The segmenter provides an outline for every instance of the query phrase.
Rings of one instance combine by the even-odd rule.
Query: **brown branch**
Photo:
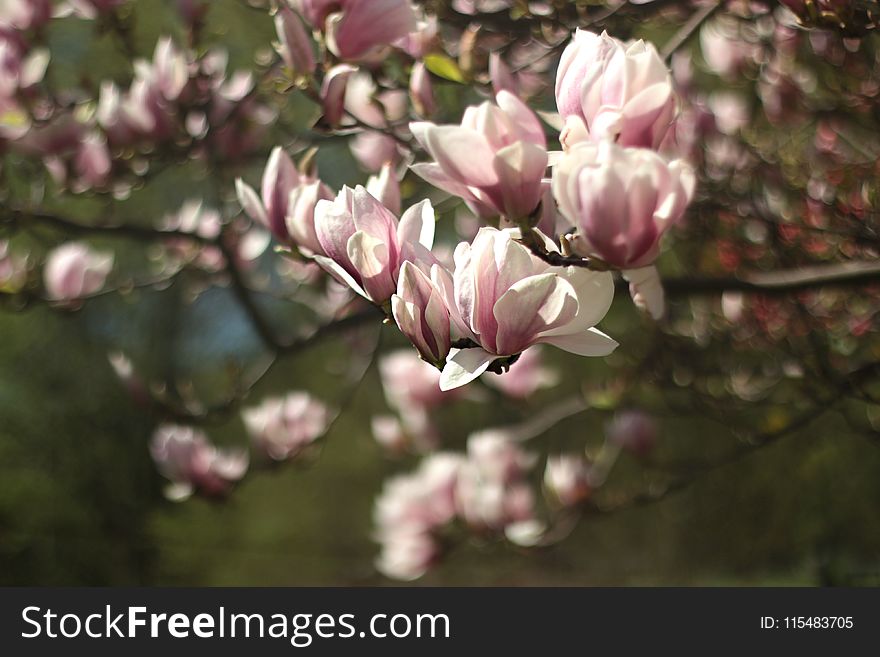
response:
[[[664,60],[669,60],[676,51],[687,43],[693,35],[697,32],[704,22],[714,14],[724,3],[720,0],[704,6],[694,13],[691,17],[665,45],[661,53]]]

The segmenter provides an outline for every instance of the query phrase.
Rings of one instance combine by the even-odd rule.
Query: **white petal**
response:
[[[616,349],[618,343],[607,335],[594,328],[580,333],[567,335],[547,337],[541,339],[540,341],[577,355],[586,356],[603,357],[608,355]]]
[[[440,390],[446,391],[463,386],[479,377],[498,356],[487,352],[481,348],[470,348],[459,350],[451,350],[440,378]]]

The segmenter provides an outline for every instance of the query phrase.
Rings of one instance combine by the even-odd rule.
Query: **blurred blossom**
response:
[[[359,133],[349,141],[351,152],[360,165],[368,172],[378,172],[387,164],[397,165],[402,158],[398,142],[393,137],[378,131],[366,130]]]
[[[652,264],[659,254],[660,240],[666,230],[680,219],[693,194],[695,179],[692,169],[681,160],[668,162],[656,153],[645,149],[623,148],[609,142],[596,145],[587,143],[578,145],[563,155],[554,170],[553,191],[561,213],[579,230],[570,243],[583,255],[596,255],[611,265],[623,269],[637,269]]]
[[[242,417],[247,430],[255,446],[270,458],[277,461],[287,460],[296,458],[318,438],[326,433],[331,421],[331,415],[327,407],[308,393],[296,391],[281,397],[265,399],[259,406],[247,408],[242,411]]]
[[[454,493],[456,481],[463,459],[459,454],[437,453],[425,458],[417,470],[410,474],[397,476],[387,480],[375,505],[374,517],[376,528],[376,538],[382,547],[377,562],[377,569],[388,577],[404,580],[416,579],[424,574],[440,554],[440,546],[437,539],[437,532],[455,517]]]
[[[12,251],[8,241],[0,239],[0,292],[9,293],[14,293],[20,291],[27,282],[27,258]]]
[[[166,496],[173,501],[184,500],[196,492],[212,497],[223,497],[230,491],[234,484],[245,476],[249,463],[247,451],[239,448],[218,448],[211,443],[204,432],[196,428],[167,424],[157,427],[150,444],[150,453],[160,473],[170,481],[171,485],[166,488]]]
[[[430,117],[436,110],[436,104],[430,74],[423,62],[416,62],[413,66],[410,77],[409,92],[411,101],[417,114],[422,117]]]
[[[366,190],[383,205],[395,214],[399,214],[401,210],[401,199],[400,184],[393,166],[389,163],[385,163],[378,174],[370,177],[366,185]]]
[[[326,3],[307,3],[313,6],[322,5],[314,14],[321,15],[326,9],[332,9],[333,13],[325,14],[323,23],[314,26],[325,29],[328,49],[342,60],[353,61],[376,60],[388,45],[406,37],[417,28],[417,16],[409,0],[339,0],[328,7]]]
[[[573,506],[587,499],[591,495],[590,474],[590,465],[581,454],[559,454],[548,456],[544,476],[544,484],[547,491],[563,506]]]
[[[508,372],[501,376],[490,374],[483,376],[483,381],[490,386],[499,390],[509,397],[519,399],[529,399],[538,389],[555,386],[559,379],[558,372],[543,366],[543,348],[537,345],[523,352],[519,359],[511,366]]]
[[[16,30],[24,31],[38,28],[48,22],[52,14],[52,0],[0,0],[0,27],[9,27]]]
[[[436,16],[431,15],[418,19],[416,29],[411,32],[405,37],[396,42],[395,46],[406,52],[411,57],[415,60],[421,60],[435,48],[439,44],[438,29],[438,22]]]
[[[434,213],[429,200],[421,201],[404,212],[400,221],[362,186],[354,188],[344,187],[333,201],[319,200],[315,209],[315,227],[319,243],[326,256],[315,256],[318,263],[341,282],[348,284],[354,291],[379,305],[386,304],[397,289],[397,279],[401,266],[406,260],[431,262],[430,250],[434,236]]]
[[[656,423],[649,414],[637,410],[618,412],[606,427],[606,438],[612,443],[638,456],[644,456],[653,449],[657,441],[658,435]]]
[[[627,45],[604,32],[600,35],[578,29],[562,55],[556,77],[556,97],[558,112],[566,124],[559,138],[565,149],[580,141],[612,139],[622,146],[632,146],[657,149],[674,120],[676,101],[670,73],[653,45],[640,40]]]
[[[54,249],[48,254],[44,268],[44,284],[49,298],[58,301],[75,301],[96,293],[103,288],[105,281],[113,266],[114,257],[112,253],[94,251],[86,244],[79,242],[69,242]]]
[[[747,126],[751,118],[751,114],[746,100],[740,94],[729,92],[717,92],[710,95],[707,104],[715,118],[716,125],[719,131],[727,135],[735,135],[738,131]]]
[[[247,214],[253,219],[270,230],[277,240],[285,244],[294,244],[313,254],[323,253],[315,231],[314,218],[315,207],[319,200],[333,198],[332,191],[312,174],[301,173],[286,152],[280,147],[274,147],[263,173],[260,197],[255,190],[240,179],[236,179],[236,190],[239,201]]]
[[[286,65],[294,76],[309,75],[314,72],[316,64],[310,38],[307,33],[299,16],[282,2],[275,16],[275,27],[279,42],[278,51]]]
[[[430,416],[430,412],[439,407],[462,397],[459,391],[444,392],[439,389],[440,371],[433,366],[420,359],[413,349],[402,349],[384,356],[379,362],[379,369],[384,393],[387,403],[399,415],[403,428],[412,446],[419,450],[430,448],[439,442],[439,437]]]
[[[425,457],[416,471],[389,479],[376,501],[374,514],[376,538],[382,548],[376,565],[384,575],[397,579],[411,580],[422,576],[442,555],[441,534],[458,517],[474,532],[495,532],[520,545],[536,545],[542,537],[544,526],[535,516],[535,499],[527,478],[535,462],[534,456],[527,453],[502,430],[490,430],[469,436],[466,455],[441,452]]]
[[[462,242],[455,251],[454,302],[468,336],[479,346],[451,351],[441,377],[441,387],[446,390],[464,385],[478,377],[498,358],[517,355],[532,345],[545,343],[581,356],[607,356],[617,347],[616,342],[593,327],[605,316],[611,304],[614,288],[611,274],[573,267],[564,269],[550,266],[514,239],[515,233],[486,227],[481,229],[472,244]],[[546,239],[545,246],[549,251],[556,251],[555,244]]]
[[[372,434],[377,443],[387,452],[394,455],[399,455],[404,453],[410,448],[410,439],[399,419],[393,415],[374,416],[371,420],[371,428]]]
[[[100,133],[92,132],[84,138],[74,159],[74,164],[79,184],[81,189],[91,189],[101,187],[107,183],[112,167],[110,156],[106,141]]]
[[[142,379],[134,369],[132,361],[122,352],[113,352],[108,355],[108,360],[117,377],[123,385],[127,393],[134,403],[144,408],[149,407],[152,401],[150,393],[147,387]]]
[[[496,95],[502,91],[507,91],[516,96],[519,96],[519,85],[514,76],[511,70],[499,52],[493,51],[489,57],[489,73],[493,91]]]
[[[459,393],[441,391],[438,384],[440,373],[436,368],[419,359],[415,352],[410,349],[401,349],[383,356],[379,363],[379,369],[386,399],[391,407],[404,416],[411,411],[418,409],[427,411],[460,397]]]
[[[727,78],[732,78],[741,72],[744,66],[754,62],[759,53],[757,45],[747,41],[742,28],[743,22],[736,18],[725,14],[720,14],[710,21],[704,24],[700,32],[700,43],[702,56],[709,69],[717,75]]]
[[[455,487],[455,501],[458,512],[468,525],[477,530],[503,531],[508,524],[534,519],[534,497],[525,476],[534,464],[535,458],[524,451],[501,430],[486,430],[472,435],[468,438],[466,462],[461,465]]]
[[[409,124],[414,136],[436,162],[412,165],[412,170],[431,184],[464,199],[474,212],[485,218],[502,215],[515,222],[528,218],[538,206],[542,193],[541,183],[548,161],[544,131],[537,117],[523,102],[507,91],[502,91],[496,97],[496,105],[489,102],[467,108],[459,126],[449,125],[438,126],[427,121]]]
[[[66,0],[66,4],[79,18],[94,19],[101,13],[109,12],[118,7],[124,4],[128,0]]]

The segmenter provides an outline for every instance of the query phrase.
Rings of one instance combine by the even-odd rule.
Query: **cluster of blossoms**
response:
[[[554,516],[576,508],[589,500],[595,489],[600,487],[621,449],[642,457],[651,449],[656,438],[656,426],[648,416],[635,410],[616,414],[606,428],[605,442],[594,463],[582,453],[570,452],[547,456],[543,477],[543,507],[530,479],[538,460],[537,456],[523,449],[514,431],[506,429],[491,429],[472,434],[468,439],[465,453],[435,452],[425,457],[415,471],[388,479],[375,505],[376,537],[382,547],[377,563],[379,570],[390,577],[407,580],[419,578],[440,559],[446,547],[456,539],[456,529],[485,538],[500,537],[524,549],[553,541],[550,535]]]
[[[159,470],[170,482],[165,495],[170,499],[178,501],[197,493],[210,498],[222,498],[230,492],[235,483],[242,479],[248,470],[252,458],[245,448],[225,448],[214,446],[204,431],[193,427],[165,424],[158,427],[154,433],[150,447],[150,453]],[[270,462],[290,462],[303,459],[309,448],[327,432],[332,420],[332,414],[326,405],[306,392],[294,391],[282,397],[269,397],[257,406],[244,409],[241,415],[256,454]],[[116,359],[114,367],[130,388],[135,384],[130,363]]]
[[[480,533],[507,533],[513,537],[526,536],[534,519],[534,501],[531,489],[525,479],[535,460],[533,456],[525,452],[502,431],[489,430],[469,437],[466,455],[438,452],[426,457],[415,472],[389,479],[377,501],[375,516],[377,536],[382,548],[377,564],[383,574],[400,579],[414,579],[422,575],[441,554],[443,533],[451,528],[453,521],[459,520],[472,531]]]
[[[501,373],[530,347],[543,343],[583,356],[606,356],[617,344],[594,327],[610,309],[614,281],[607,268],[619,269],[630,282],[634,300],[657,318],[664,312],[662,286],[654,266],[662,235],[681,217],[693,194],[694,174],[682,160],[668,160],[657,152],[672,127],[676,103],[670,75],[654,47],[641,41],[629,44],[579,29],[563,54],[555,82],[563,151],[551,159],[542,124],[530,108],[506,88],[497,92],[494,101],[467,108],[459,126],[411,122],[411,135],[434,161],[410,166],[418,176],[462,200],[482,221],[501,221],[500,227],[484,226],[471,241],[458,243],[451,263],[432,252],[435,216],[429,200],[419,201],[399,216],[400,193],[390,160],[369,187],[343,188],[335,197],[312,171],[300,171],[283,149],[274,150],[264,172],[260,196],[244,182],[238,182],[238,196],[248,215],[271,230],[276,238],[310,256],[329,273],[391,316],[425,361],[442,370],[438,386],[447,391],[469,383],[488,369]],[[334,124],[350,115],[368,127],[387,127],[388,108],[401,103],[377,92],[351,62],[361,62],[413,29],[408,3],[382,3],[394,18],[380,29],[362,23],[356,48],[334,53],[343,61],[324,78],[324,117]],[[325,30],[330,45],[342,29],[363,19],[363,3],[341,3],[338,13],[327,13],[329,6],[303,2],[299,9],[314,28]],[[302,29],[298,17],[287,9],[277,20],[285,58],[290,67],[314,66],[306,53],[294,56],[293,40]],[[376,103],[349,102],[363,95],[365,84]],[[559,243],[552,237],[567,226],[575,229]],[[576,266],[595,258],[603,267]],[[572,254],[585,260],[567,264]]]

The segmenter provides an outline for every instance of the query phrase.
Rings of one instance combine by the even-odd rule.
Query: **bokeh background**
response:
[[[349,336],[282,359],[250,394],[247,402],[303,388],[343,409],[314,462],[252,472],[226,502],[193,499],[180,504],[167,501],[147,447],[158,418],[133,402],[108,363],[108,353],[124,350],[147,381],[189,381],[202,398],[222,399],[240,372],[258,373],[269,361],[258,337],[228,288],[212,286],[194,299],[183,281],[162,290],[142,289],[94,298],[76,312],[59,312],[40,305],[0,312],[0,585],[383,585],[391,582],[376,574],[371,507],[385,477],[411,468],[416,459],[388,460],[372,438],[369,418],[386,410],[376,364],[363,356],[378,339],[381,353],[404,345],[392,327],[366,326]],[[692,485],[659,500],[609,514],[586,517],[567,540],[549,549],[525,552],[502,543],[470,541],[459,546],[418,585],[877,585],[880,579],[880,449],[836,409],[774,443],[695,476]],[[792,350],[809,359],[801,336],[739,347],[724,339],[700,340],[668,336],[657,354],[658,331],[621,294],[602,327],[623,345],[608,364],[546,351],[549,364],[562,374],[560,389],[542,390],[521,406],[466,402],[444,409],[438,418],[446,446],[460,449],[472,430],[520,421],[587,381],[600,388],[609,368],[648,357],[653,368],[680,368],[671,398],[660,379],[641,398],[660,426],[659,455],[674,460],[707,460],[737,445],[738,437],[722,415],[692,401],[704,393],[694,379],[789,362]],[[226,178],[199,163],[182,163],[161,172],[122,202],[87,197],[63,201],[67,216],[86,219],[112,205],[114,216],[149,222],[194,197],[220,207],[234,197]],[[126,80],[128,74],[113,34],[95,35],[92,24],[66,19],[50,27],[52,85],[104,79]],[[229,51],[231,68],[253,69],[275,36],[270,18],[241,1],[213,0],[204,39]],[[135,1],[132,38],[138,52],[148,57],[161,33],[184,38],[169,2]],[[598,441],[613,410],[596,401],[593,408],[563,422],[540,439],[542,445],[558,448]],[[334,188],[364,180],[341,138],[326,138],[317,160],[323,179]],[[738,423],[772,430],[793,415],[797,403],[782,393],[751,409],[730,408]],[[279,105],[282,118],[267,144],[295,140],[287,125],[307,127],[314,108],[291,93]],[[278,327],[294,326],[308,309],[267,296],[258,300]],[[245,438],[243,422],[233,413],[207,430],[219,444],[242,444]],[[665,272],[689,271],[699,230],[680,237],[684,256],[664,255]],[[112,242],[118,261],[146,268],[143,247]],[[440,84],[437,90],[449,118],[462,100],[462,87]],[[630,31],[664,42],[673,25],[629,26]],[[632,457],[624,456],[618,477],[640,482],[644,476]],[[244,175],[255,181],[266,159],[263,152]],[[347,375],[353,361],[366,371],[359,383]],[[876,339],[870,330],[858,342],[870,351]],[[854,412],[877,419],[870,403]],[[686,299],[674,301],[683,313],[693,310]],[[7,153],[4,166],[26,166]]]

